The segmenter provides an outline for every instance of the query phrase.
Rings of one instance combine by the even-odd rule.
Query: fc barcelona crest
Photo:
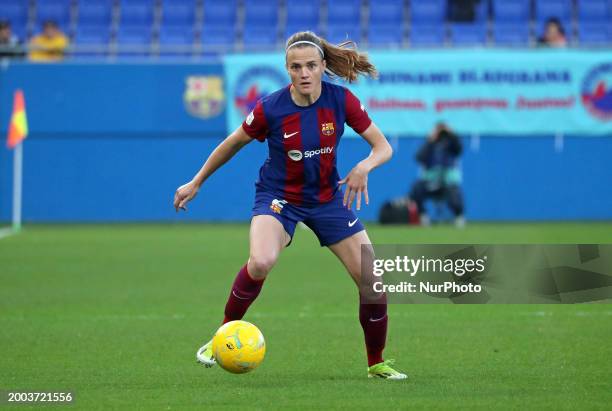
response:
[[[334,134],[334,124],[333,122],[331,123],[323,123],[321,127],[321,130],[322,134],[326,136],[330,136]]]
[[[184,95],[184,101],[186,109],[193,116],[205,119],[219,115],[224,110],[225,97],[223,87],[223,79],[219,76],[189,76],[186,81],[186,89]]]

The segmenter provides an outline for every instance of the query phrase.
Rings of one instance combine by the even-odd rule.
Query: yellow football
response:
[[[216,361],[223,369],[233,373],[245,373],[253,370],[263,361],[266,349],[263,335],[259,329],[254,325],[245,321],[231,321],[221,326],[214,335],[212,345],[213,354]]]

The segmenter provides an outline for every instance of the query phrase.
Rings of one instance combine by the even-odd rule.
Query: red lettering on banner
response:
[[[574,106],[576,102],[575,96],[570,96],[566,98],[526,98],[521,96],[517,98],[516,107],[519,109],[524,109],[528,110],[539,109],[546,109],[557,108],[559,109],[570,108]]]
[[[471,98],[465,98],[467,99],[445,100],[439,100],[435,102],[436,111],[439,112],[451,109],[467,109],[471,110],[492,109],[500,109],[504,110],[508,108],[509,104],[507,100],[503,99],[493,99]]]
[[[426,103],[421,100],[401,100],[393,98],[385,99],[381,100],[374,98],[370,98],[368,101],[368,108],[371,110],[390,110],[394,109],[413,110],[426,110]]]

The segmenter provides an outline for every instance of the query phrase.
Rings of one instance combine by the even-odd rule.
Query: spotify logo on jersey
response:
[[[334,151],[334,147],[324,147],[314,150],[310,150],[303,153],[298,150],[291,150],[287,152],[288,156],[294,161],[299,161],[303,158],[309,158],[323,154],[330,154]]]

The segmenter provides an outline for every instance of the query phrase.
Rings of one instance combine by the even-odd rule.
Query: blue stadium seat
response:
[[[110,27],[112,20],[112,0],[80,0],[78,7],[78,25],[82,26],[103,27]]]
[[[361,40],[361,33],[360,26],[351,25],[343,26],[335,25],[328,28],[326,39],[333,44],[338,44],[343,42],[349,40],[353,41],[359,44]]]
[[[458,23],[478,22],[482,23],[488,20],[489,16],[490,6],[489,0],[478,0],[474,5],[473,15],[473,19],[468,19],[469,15],[465,9],[466,5],[461,2],[448,2],[448,20]]]
[[[528,47],[530,38],[529,33],[529,27],[527,24],[505,23],[501,22],[495,24],[493,28],[493,39],[496,45],[500,46],[523,47]]]
[[[411,20],[412,24],[425,25],[425,24],[432,25],[437,23],[441,24],[445,19],[447,11],[447,4],[446,0],[430,0],[424,1],[419,0],[411,2]]]
[[[245,0],[244,6],[245,10],[245,18],[244,22],[245,30],[249,27],[267,28],[269,32],[271,27],[276,28],[278,23],[278,13],[279,7],[278,0]]]
[[[70,0],[38,0],[36,3],[36,26],[40,27],[43,22],[48,21],[55,21],[63,31],[67,31],[70,26],[70,17],[71,4]]]
[[[159,34],[159,46],[161,55],[170,56],[187,56],[193,54],[194,41],[195,37],[194,28],[191,26],[161,26]]]
[[[235,27],[237,18],[237,4],[236,0],[229,0],[221,2],[215,2],[215,0],[204,0],[204,28],[212,26],[223,27]]]
[[[480,2],[476,5],[475,14],[475,21],[484,23],[485,22],[489,19],[490,13],[490,0],[480,0]]]
[[[187,26],[192,27],[195,25],[196,11],[197,8],[195,0],[172,0],[170,1],[166,1],[162,3],[162,25],[167,26]]]
[[[72,44],[75,46],[75,50],[72,54],[73,56],[82,57],[91,57],[107,55],[110,41],[110,27],[81,27],[81,26],[76,29]]]
[[[410,32],[410,42],[412,46],[437,46],[439,47],[444,46],[446,38],[446,29],[444,25],[440,24],[429,25],[423,24],[412,24]]]
[[[380,0],[382,1],[371,2],[370,5],[368,21],[369,21],[369,26],[375,25],[379,26],[386,25],[390,25],[401,26],[403,23],[403,18],[404,12],[402,0]]]
[[[244,49],[248,51],[271,50],[277,46],[278,40],[275,25],[274,28],[266,27],[259,25],[248,25],[244,27],[243,40]]]
[[[321,6],[319,1],[304,2],[300,0],[289,0],[287,3],[287,11],[286,32],[289,32],[291,27],[293,33],[297,31],[308,30],[317,30],[320,26],[320,12]]]
[[[225,52],[233,50],[236,39],[235,27],[233,25],[217,26],[205,25],[201,33],[201,41],[202,47],[205,52]]]
[[[121,25],[134,26],[150,26],[153,24],[154,16],[154,6],[152,0],[120,0],[120,21]]]
[[[458,46],[484,46],[487,42],[487,28],[485,24],[481,23],[463,24],[458,23],[450,25],[450,38],[453,45]]]
[[[369,25],[368,42],[368,46],[375,48],[379,47],[384,48],[398,48],[402,46],[403,38],[403,31],[400,25],[389,26],[391,25],[380,25],[372,24]]]
[[[28,4],[27,0],[16,1],[10,0],[2,0],[0,3],[0,19],[10,21],[13,30],[25,30],[27,24],[28,16]]]
[[[540,24],[551,18],[558,18],[568,29],[572,16],[572,0],[539,0],[535,2],[535,11],[536,21]]]
[[[149,54],[150,52],[151,41],[152,35],[150,26],[121,26],[118,31],[116,37],[118,54],[122,56],[144,56]]]
[[[496,22],[507,23],[522,23],[527,24],[530,18],[531,12],[529,0],[514,0],[510,1],[506,0],[493,0],[493,17]]]
[[[610,7],[607,0],[581,0],[578,4],[578,19],[580,24],[587,23],[603,23],[607,22],[612,25],[612,19]]]
[[[584,23],[579,26],[578,35],[578,41],[581,46],[612,46],[612,26],[608,23]]]
[[[332,1],[328,1],[328,10],[327,23],[328,27],[335,26],[349,26],[347,25],[360,26],[361,12],[360,2],[355,0],[334,0]]]
[[[284,32],[284,36],[283,39],[286,40],[292,35],[298,32],[303,31],[311,31],[315,33],[320,34],[319,31],[318,26],[312,26],[301,24],[297,24],[293,25],[287,25]]]

